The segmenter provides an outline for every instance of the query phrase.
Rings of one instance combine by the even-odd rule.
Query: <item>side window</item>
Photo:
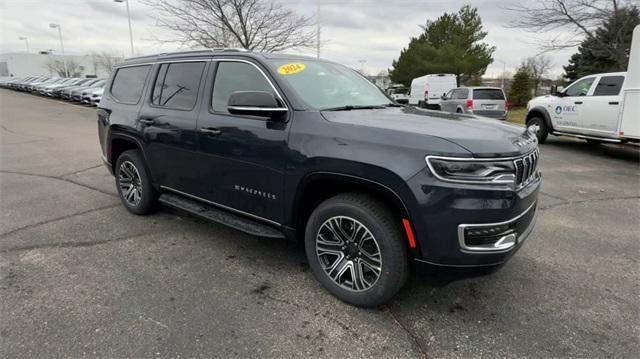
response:
[[[455,90],[451,90],[446,94],[446,98],[448,99],[452,99],[452,98],[454,91]]]
[[[127,67],[118,69],[113,80],[110,91],[111,95],[119,102],[130,104],[137,104],[142,94],[147,75],[151,66],[149,65]]]
[[[185,62],[179,63],[162,64],[157,76],[152,96],[152,104],[159,106],[178,109],[191,110],[195,105],[197,99],[198,91],[203,71],[205,66],[205,62]]]
[[[455,99],[466,99],[468,95],[468,90],[459,88],[460,89],[455,89],[453,92],[452,98]]]
[[[599,81],[594,91],[593,96],[615,96],[619,94],[623,84],[624,80],[624,76],[603,76]]]
[[[227,108],[228,101],[232,93],[238,91],[263,91],[273,93],[273,89],[262,73],[253,65],[241,62],[219,62],[213,87],[212,107],[215,112],[219,112],[228,113]]]
[[[594,81],[595,77],[591,77],[580,80],[569,87],[565,92],[566,96],[586,96]]]

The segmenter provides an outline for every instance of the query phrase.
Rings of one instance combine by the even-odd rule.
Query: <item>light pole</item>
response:
[[[132,32],[131,19],[129,5],[129,1],[127,0],[114,0],[114,2],[119,3],[123,3],[123,1],[126,5],[126,8],[128,21],[129,35],[130,39],[131,53],[132,57],[134,55],[134,51],[133,38]]]
[[[316,34],[317,40],[316,38],[317,44],[316,42],[317,50],[317,58],[320,58],[320,0],[316,0],[317,9],[316,18]]]
[[[60,43],[62,56],[63,60],[63,65],[64,69],[65,77],[68,77],[68,72],[66,64],[65,52],[64,51],[63,39],[61,27],[59,24],[50,23],[49,26],[51,28],[57,28],[58,30]]]
[[[29,53],[30,52],[29,47],[28,38],[24,36],[21,36],[17,39],[25,41],[26,49],[27,53]]]

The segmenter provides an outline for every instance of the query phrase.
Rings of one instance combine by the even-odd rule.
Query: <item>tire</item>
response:
[[[543,144],[546,140],[548,136],[548,130],[546,125],[543,119],[539,117],[532,117],[527,122],[527,126],[536,136],[540,144]]]
[[[391,210],[371,196],[357,193],[344,193],[331,198],[320,204],[312,213],[307,223],[305,233],[305,251],[312,271],[317,280],[332,294],[343,301],[356,306],[365,307],[375,307],[387,303],[402,287],[407,279],[409,271],[408,256],[400,220]],[[356,273],[362,273],[358,280],[353,280],[354,268]],[[343,240],[351,236],[355,237],[356,241],[350,242]],[[355,228],[359,235],[352,236]]]
[[[144,161],[139,150],[129,150],[124,152],[118,157],[114,171],[118,193],[121,200],[126,209],[130,212],[139,215],[144,215],[152,212],[157,203],[158,193],[153,187]],[[126,192],[129,190],[133,192]]]
[[[461,114],[464,112],[459,108],[456,110],[456,113]]]
[[[425,109],[426,107],[426,105],[424,101],[419,101],[418,103],[418,107],[422,109]]]

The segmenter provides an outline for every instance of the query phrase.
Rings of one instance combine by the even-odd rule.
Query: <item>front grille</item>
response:
[[[516,187],[521,187],[527,184],[534,179],[537,173],[537,167],[539,156],[539,150],[537,149],[529,154],[523,157],[514,160],[514,163],[516,171]]]

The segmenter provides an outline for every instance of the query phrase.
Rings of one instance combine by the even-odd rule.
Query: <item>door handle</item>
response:
[[[577,104],[583,104],[583,102],[581,101],[577,101],[573,103]]]
[[[222,131],[216,128],[210,127],[203,127],[205,128],[201,128],[200,131],[205,133],[209,135],[219,135]]]
[[[620,103],[617,101],[611,101],[613,102],[608,102],[609,105],[617,105]]]
[[[155,120],[151,119],[140,119],[139,122],[144,125],[153,125],[155,122]]]

